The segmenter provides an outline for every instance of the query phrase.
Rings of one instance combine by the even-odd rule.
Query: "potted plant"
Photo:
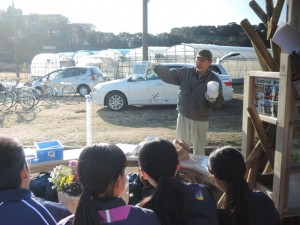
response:
[[[49,181],[53,183],[53,188],[57,190],[59,202],[69,208],[72,213],[75,213],[79,198],[82,192],[82,187],[79,181],[77,173],[77,167],[78,161],[76,160],[71,160],[70,162],[69,160],[69,165],[62,165],[56,166],[53,170],[50,175]]]

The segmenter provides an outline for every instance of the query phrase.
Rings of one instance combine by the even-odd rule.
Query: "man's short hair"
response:
[[[204,49],[199,51],[198,50],[197,57],[197,58],[201,58],[209,61],[212,61],[212,55],[211,51],[207,50],[208,49]]]
[[[10,189],[15,189],[20,187],[21,183],[21,178],[20,174],[22,169],[26,163],[25,153],[24,152],[22,144],[18,141],[12,138],[1,136],[0,137],[0,191]]]

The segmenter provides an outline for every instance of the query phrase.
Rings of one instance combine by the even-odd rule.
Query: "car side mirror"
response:
[[[137,75],[132,75],[131,80],[131,81],[135,82],[137,79]]]

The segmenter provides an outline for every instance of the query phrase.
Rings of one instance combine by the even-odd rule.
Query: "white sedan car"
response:
[[[93,103],[108,106],[113,111],[119,111],[124,109],[129,105],[176,105],[177,103],[179,86],[166,83],[160,79],[156,73],[152,70],[147,70],[147,63],[140,63],[135,65],[133,72],[133,74],[123,79],[121,79],[100,83],[95,86],[91,93]],[[223,67],[218,64],[212,64],[211,68],[220,78],[223,82],[223,92],[224,100],[227,101],[231,100],[233,95],[232,80]],[[171,69],[195,66],[191,64],[179,63],[161,63]]]

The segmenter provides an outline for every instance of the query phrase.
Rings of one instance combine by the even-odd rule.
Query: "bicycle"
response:
[[[62,100],[70,101],[74,98],[76,94],[76,90],[74,86],[68,83],[61,82],[56,85],[57,86],[48,85],[47,81],[42,84],[42,88],[37,88],[37,90],[39,90],[41,98],[48,102],[49,103],[53,103],[58,99],[56,98],[61,97],[64,99]]]
[[[32,92],[33,95],[35,100],[34,105],[35,106],[40,102],[41,98],[40,93],[36,88],[32,87],[31,83],[25,83],[23,87],[21,88],[25,90],[30,90],[28,91]]]
[[[1,82],[0,85],[0,111],[9,109],[9,107],[10,109],[13,103],[13,98],[10,93],[7,93],[5,88]]]
[[[6,109],[9,109],[13,107],[18,103],[22,106],[23,109],[27,110],[32,108],[35,104],[35,99],[33,95],[30,91],[15,87],[15,82],[11,80],[6,80],[2,82],[2,91],[0,97],[1,105],[6,107]]]
[[[76,90],[74,86],[68,83],[61,82],[59,83],[58,83],[60,88],[58,90],[57,86],[55,87],[53,86],[55,93],[55,101],[58,97],[62,97],[63,99],[64,100],[69,101],[73,100],[76,94]]]
[[[36,93],[35,91],[36,98],[40,98],[38,99],[43,100],[46,102],[50,104],[54,102],[55,100],[55,91],[53,87],[47,85],[47,82],[44,82],[41,87],[39,87],[33,88],[38,91]]]

